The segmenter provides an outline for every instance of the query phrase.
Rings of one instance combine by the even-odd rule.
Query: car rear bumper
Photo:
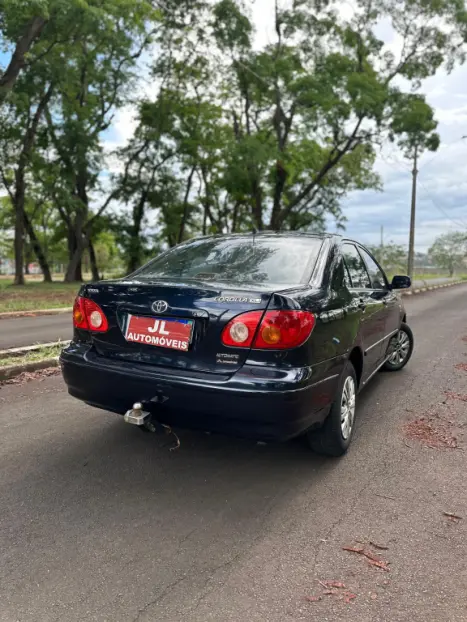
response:
[[[335,394],[342,361],[333,361],[315,368],[280,370],[245,367],[231,377],[204,374],[180,376],[168,370],[163,372],[147,366],[111,360],[98,356],[87,346],[72,343],[62,354],[60,360],[64,378],[71,395],[95,407],[123,414],[137,402],[141,402],[163,423],[176,427],[201,430],[267,441],[285,441],[321,424],[327,415]]]

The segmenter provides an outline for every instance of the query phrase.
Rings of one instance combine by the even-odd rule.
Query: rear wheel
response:
[[[316,452],[322,454],[336,457],[345,454],[351,442],[354,430],[356,409],[357,381],[355,369],[351,363],[347,362],[341,377],[337,394],[336,399],[326,420],[321,429],[317,431],[308,433],[308,441],[311,448]]]
[[[389,357],[383,367],[384,370],[389,371],[397,371],[403,368],[409,361],[412,355],[414,346],[414,339],[412,331],[407,324],[403,323],[398,332],[391,340],[388,347],[388,353]]]

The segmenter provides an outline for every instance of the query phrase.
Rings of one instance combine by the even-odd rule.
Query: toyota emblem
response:
[[[167,302],[162,300],[161,300],[154,302],[152,305],[152,310],[157,313],[162,313],[166,312],[169,306]]]

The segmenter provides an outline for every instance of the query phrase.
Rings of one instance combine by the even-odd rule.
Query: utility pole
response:
[[[384,226],[381,226],[381,245],[380,243],[381,248],[384,248]]]
[[[417,167],[418,163],[418,148],[416,145],[414,156],[414,164],[412,172],[412,190],[411,213],[409,244],[408,267],[408,276],[413,279],[414,268],[415,238],[416,205],[417,191],[417,179],[418,171]]]

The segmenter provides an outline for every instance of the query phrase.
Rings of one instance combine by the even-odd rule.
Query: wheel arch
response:
[[[356,373],[358,386],[360,386],[363,372],[363,353],[361,347],[355,346],[352,350],[349,355],[348,359],[352,364],[354,368]]]

